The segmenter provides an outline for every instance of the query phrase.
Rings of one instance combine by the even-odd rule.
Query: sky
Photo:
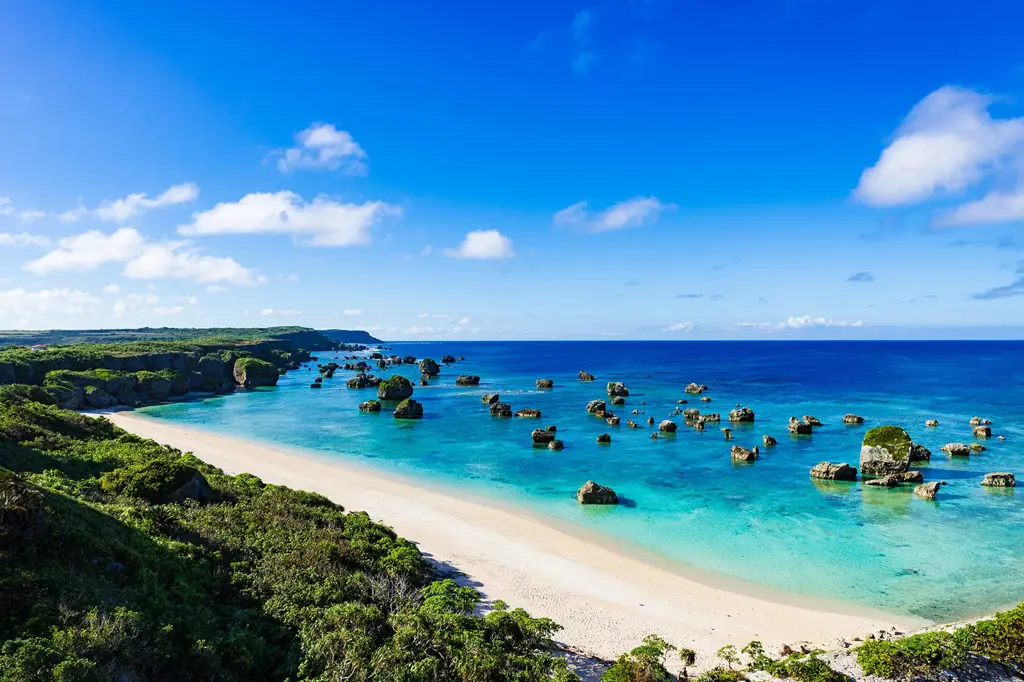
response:
[[[385,339],[617,339],[1024,338],[1024,4],[1016,0],[757,0],[627,0],[596,2],[166,2],[13,0],[0,4],[0,329],[296,325],[367,330]]]

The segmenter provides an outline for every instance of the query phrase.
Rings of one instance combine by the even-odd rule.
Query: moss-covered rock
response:
[[[397,419],[420,419],[423,415],[423,408],[421,404],[412,398],[407,398],[399,403],[394,411],[393,416]]]
[[[432,358],[426,358],[419,363],[419,367],[422,374],[428,377],[437,376],[440,372],[440,367]]]
[[[276,367],[269,362],[251,357],[244,357],[235,361],[233,375],[237,384],[244,387],[275,386],[280,376]]]
[[[405,376],[396,375],[382,381],[378,387],[378,397],[380,400],[399,401],[412,397],[414,390],[412,383]]]
[[[887,475],[904,473],[909,469],[911,448],[913,444],[910,437],[905,430],[896,426],[886,425],[870,429],[866,432],[863,440],[860,458],[860,468],[862,476],[878,477]]]

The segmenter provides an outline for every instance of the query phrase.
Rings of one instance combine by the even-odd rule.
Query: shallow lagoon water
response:
[[[388,344],[394,354],[437,358],[446,353],[466,358],[414,393],[427,413],[421,422],[397,422],[389,413],[359,414],[358,402],[376,397],[375,389],[346,389],[349,372],[341,371],[319,391],[308,388],[317,371],[302,369],[283,376],[278,387],[143,409],[146,416],[315,451],[529,509],[599,532],[611,541],[691,567],[798,594],[832,598],[943,622],[985,613],[1024,601],[1024,489],[989,489],[979,486],[984,472],[1011,471],[1024,478],[1023,342],[445,342]],[[899,425],[933,452],[932,461],[919,463],[926,479],[947,481],[935,503],[917,499],[909,486],[892,490],[810,480],[807,470],[821,460],[857,464],[863,431],[886,422]],[[686,428],[653,441],[645,418],[668,419],[680,398],[704,412],[719,412],[734,433],[730,444],[713,424],[703,434]],[[973,442],[969,420],[974,414],[993,420],[993,435],[984,452],[966,459],[950,459],[938,449],[946,442]],[[584,412],[589,399],[606,399],[605,382],[625,381],[632,395],[616,411],[623,425],[614,428]],[[614,508],[582,507],[575,502],[574,491],[588,478],[613,487],[627,503]],[[515,409],[533,407],[543,411],[543,419],[492,419],[479,396],[496,391]],[[733,464],[729,445],[759,445],[764,433],[779,439],[753,464]],[[530,430],[556,423],[564,451],[532,448]],[[786,425],[789,416],[815,415],[825,424],[809,436],[789,436]],[[755,424],[728,424],[727,413],[740,402],[756,412]],[[682,391],[690,381],[709,385],[710,404]],[[455,387],[457,374],[481,375],[479,388]],[[849,411],[867,418],[863,426],[845,426],[840,420]],[[554,390],[536,390],[536,378],[553,378]],[[395,370],[418,382],[418,368],[405,365]],[[591,384],[576,381],[581,368],[597,376]],[[607,432],[614,438],[611,445],[597,445],[596,435]],[[643,420],[645,429],[627,429],[625,419]],[[923,426],[930,417],[940,421],[938,429]],[[321,363],[335,359],[335,353],[320,353]]]

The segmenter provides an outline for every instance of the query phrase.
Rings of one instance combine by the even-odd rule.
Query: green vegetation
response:
[[[773,659],[765,654],[762,644],[758,641],[751,641],[741,651],[752,659],[747,668],[752,671],[764,671],[776,678],[797,680],[801,682],[846,682],[846,676],[834,670],[824,661],[817,657],[819,652],[813,652],[809,654],[793,653],[779,660]]]
[[[238,358],[233,367],[233,375],[236,382],[243,386],[267,386],[276,385],[279,377],[279,371],[271,362],[251,357]]]
[[[665,667],[665,660],[667,655],[677,649],[656,635],[648,635],[641,646],[635,648],[627,654],[623,654],[601,678],[602,682],[672,682],[674,678]]]
[[[298,347],[310,347],[301,337],[319,333],[309,328],[293,326],[266,328],[157,328],[78,330],[16,331],[0,331],[0,345],[23,345],[118,344],[142,341],[182,341],[217,340],[226,343],[266,340],[298,340]]]
[[[896,460],[904,460],[909,459],[909,454],[912,442],[906,431],[899,427],[890,425],[871,428],[866,432],[862,443],[866,446],[874,446],[883,448],[889,452],[891,457]]]
[[[558,625],[497,603],[486,616],[474,615],[481,595],[435,574],[413,544],[361,513],[349,513],[320,495],[265,484],[252,475],[229,476],[194,457],[123,432],[107,422],[32,401],[32,387],[4,387],[0,395],[0,638],[0,682],[135,680],[293,680],[387,682],[530,682],[547,679],[568,682],[577,678],[549,650]]]

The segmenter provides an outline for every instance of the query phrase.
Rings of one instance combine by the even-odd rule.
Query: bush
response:
[[[197,472],[195,468],[178,462],[159,460],[150,461],[116,469],[103,476],[101,484],[103,490],[112,494],[141,498],[155,504],[162,504],[169,501],[171,494],[194,477]]]
[[[674,678],[664,666],[666,654],[677,649],[656,635],[649,635],[643,639],[643,645],[635,648],[627,654],[623,654],[601,678],[601,682],[671,682]]]
[[[697,682],[742,682],[745,678],[741,673],[730,668],[720,666],[707,671],[697,678]]]
[[[891,679],[910,679],[916,676],[928,677],[941,670],[955,670],[965,663],[969,652],[972,627],[964,627],[951,633],[941,631],[924,633],[893,640],[869,640],[857,649],[857,661],[865,673]]]
[[[994,618],[976,623],[971,634],[971,648],[976,652],[991,659],[1020,666],[1024,663],[1024,602],[1012,610],[996,614]]]

